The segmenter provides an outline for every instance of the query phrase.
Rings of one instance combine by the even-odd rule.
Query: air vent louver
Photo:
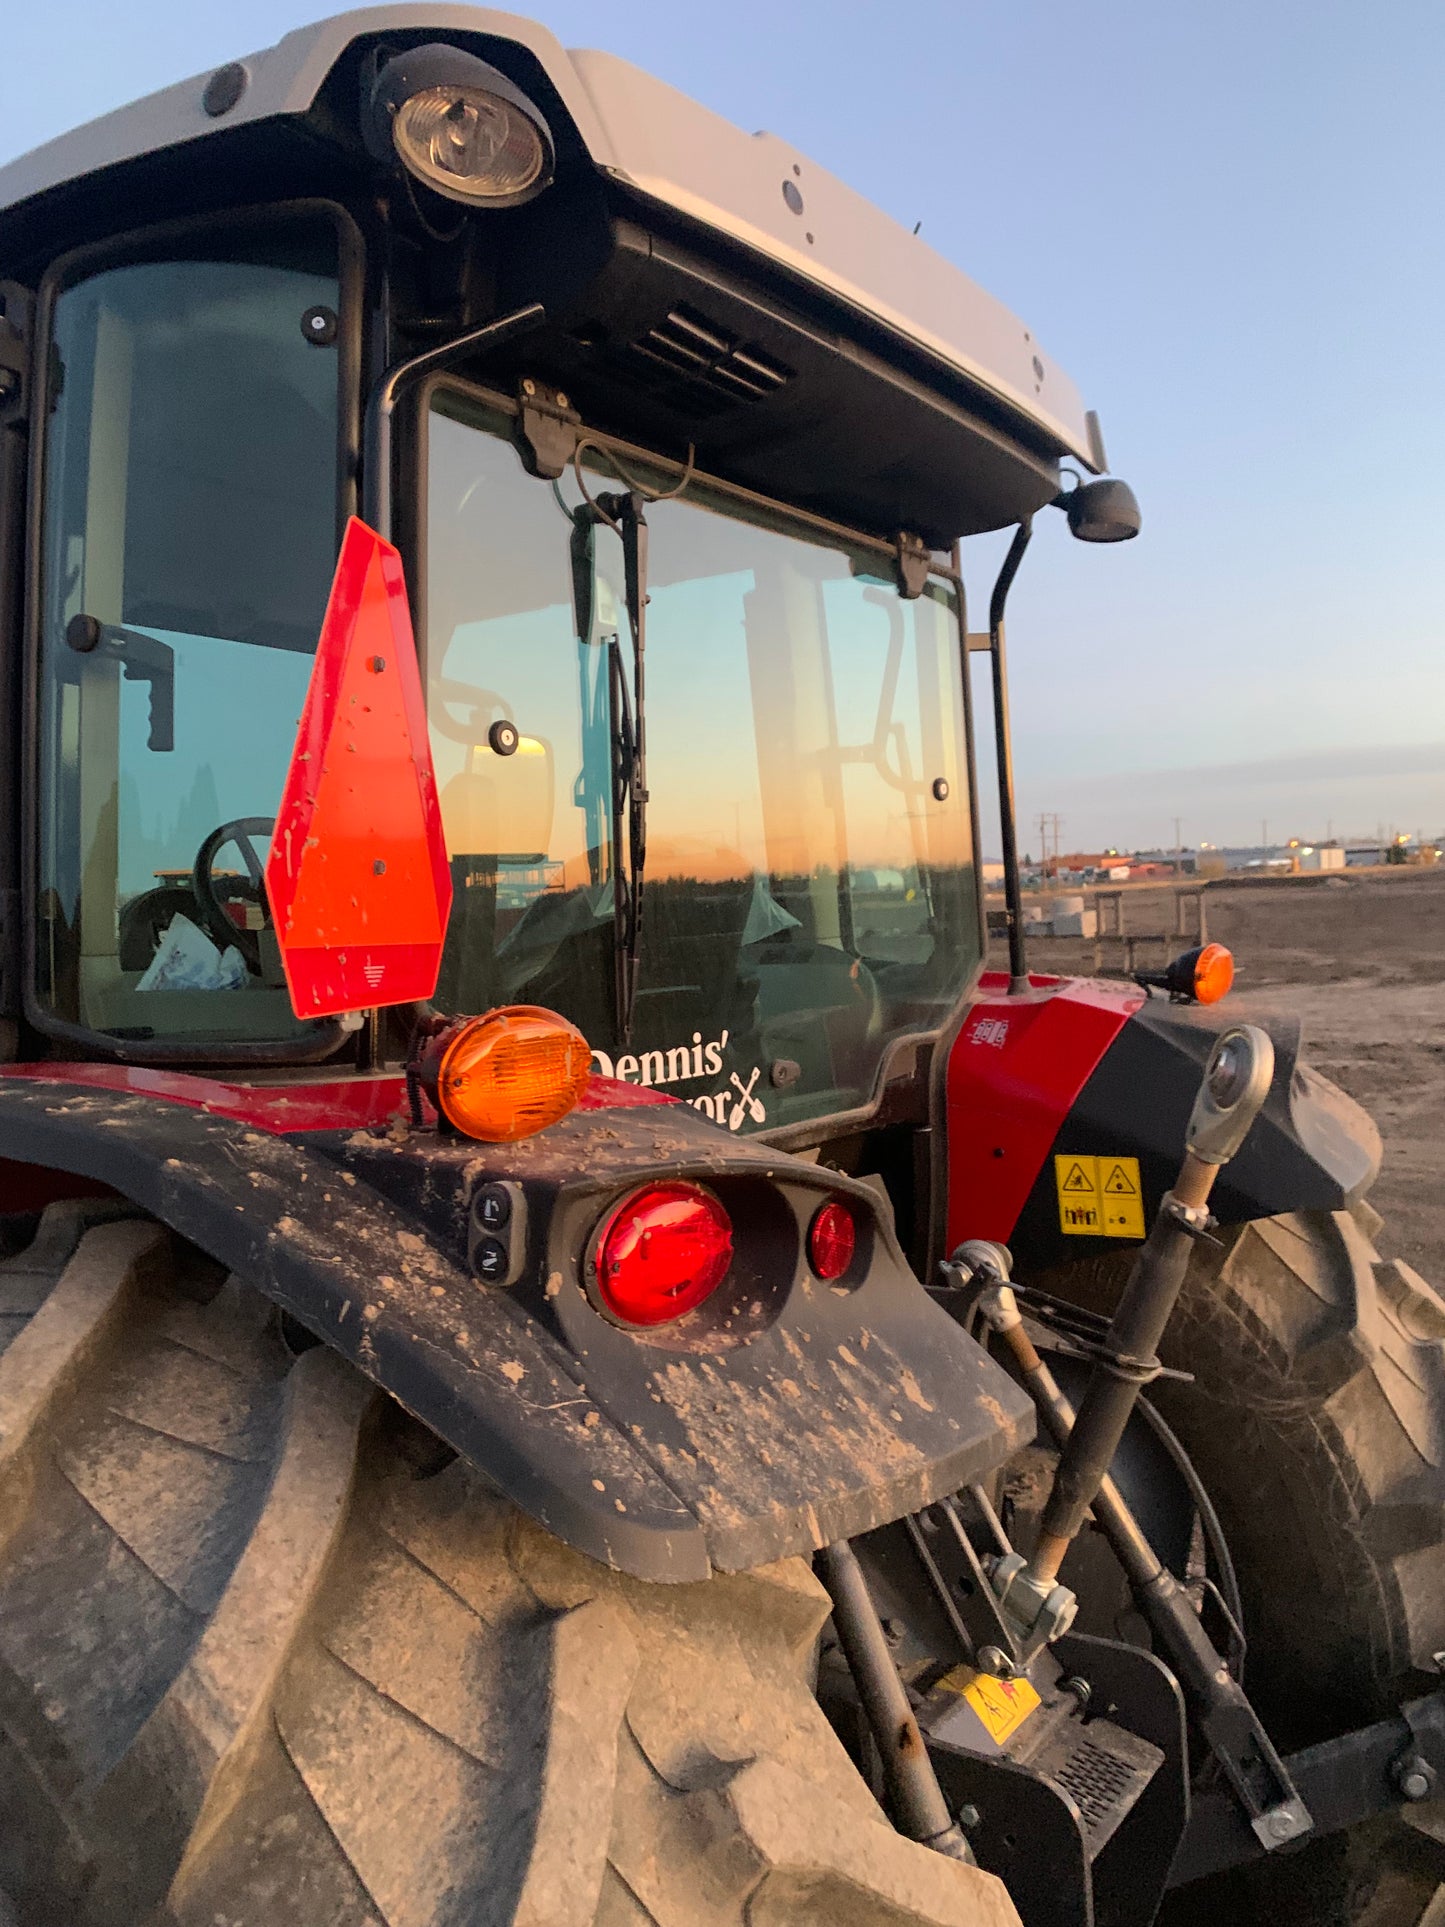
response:
[[[680,384],[694,408],[703,406],[716,413],[721,406],[754,403],[781,391],[794,377],[795,372],[753,345],[740,340],[686,306],[672,307],[664,319],[630,344],[632,352],[682,379]]]

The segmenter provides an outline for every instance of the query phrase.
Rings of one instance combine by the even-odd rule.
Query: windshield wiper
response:
[[[574,527],[571,550],[578,633],[584,640],[592,634],[595,528],[604,522],[618,532],[624,548],[625,598],[633,648],[630,678],[618,637],[608,638],[608,680],[612,727],[611,790],[611,835],[613,852],[615,1013],[618,1042],[630,1043],[640,972],[642,908],[646,861],[645,642],[647,591],[647,525],[641,493],[601,494],[572,511]]]

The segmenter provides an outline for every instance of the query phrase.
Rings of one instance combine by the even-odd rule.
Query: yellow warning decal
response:
[[[1000,1679],[960,1665],[937,1682],[940,1687],[959,1695],[969,1703],[991,1737],[998,1743],[1006,1741],[1041,1703],[1039,1694],[1027,1679]]]
[[[1069,1234],[1142,1239],[1146,1234],[1140,1167],[1138,1158],[1112,1155],[1098,1156],[1071,1153],[1054,1157],[1062,1232]]]

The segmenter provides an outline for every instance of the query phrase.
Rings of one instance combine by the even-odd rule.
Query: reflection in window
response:
[[[59,391],[47,434],[42,635],[40,997],[57,1017],[128,1037],[227,1041],[297,1036],[268,917],[239,845],[216,850],[210,909],[202,909],[191,877],[200,847],[226,821],[273,817],[289,760],[336,555],[338,350],[307,341],[300,322],[309,308],[339,305],[334,231],[304,223],[254,242],[236,237],[236,259],[152,261],[105,270],[58,296],[53,334]],[[87,617],[99,644],[79,651],[67,640],[68,624]]]
[[[955,607],[941,584],[905,603],[867,560],[737,516],[701,490],[650,506],[647,716],[649,810],[639,995],[633,1037],[614,1036],[610,743],[606,657],[614,636],[629,653],[619,538],[598,528],[585,583],[573,576],[570,524],[557,491],[528,477],[504,437],[507,417],[445,393],[430,417],[426,665],[431,726],[457,899],[439,996],[447,1008],[471,1010],[510,1000],[550,1004],[579,1022],[609,1074],[670,1089],[739,1131],[866,1103],[886,1047],[896,1035],[942,1023],[976,969],[979,951]],[[516,723],[519,752],[499,757],[487,737],[499,717]]]

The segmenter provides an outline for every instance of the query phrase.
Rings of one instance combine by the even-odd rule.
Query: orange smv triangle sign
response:
[[[346,528],[267,863],[267,890],[294,1011],[303,1019],[431,997],[436,986],[452,891],[400,554],[355,517]]]

